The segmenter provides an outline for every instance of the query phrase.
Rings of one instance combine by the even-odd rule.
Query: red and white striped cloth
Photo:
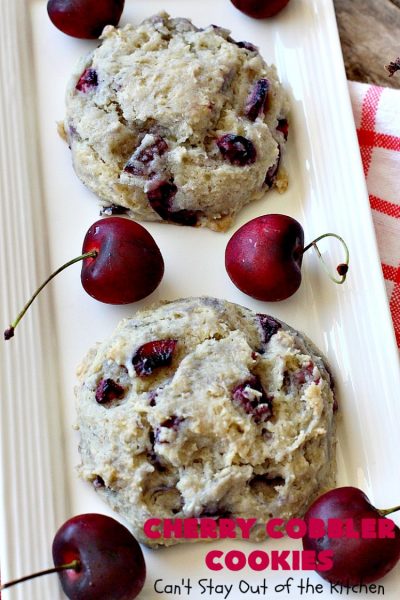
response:
[[[400,180],[400,90],[397,90],[359,83],[349,82],[349,87],[365,176],[381,260],[397,343],[400,349]]]

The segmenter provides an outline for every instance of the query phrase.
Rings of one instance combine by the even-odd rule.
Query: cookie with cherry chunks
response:
[[[78,63],[68,86],[64,132],[72,153],[74,169],[83,182],[98,196],[106,211],[113,206],[124,207],[128,216],[138,220],[158,221],[193,227],[208,227],[215,230],[226,230],[244,205],[260,197],[272,187],[284,192],[288,182],[280,158],[284,156],[285,138],[280,123],[286,122],[289,108],[288,98],[279,81],[274,67],[267,65],[254,45],[246,41],[236,42],[227,30],[214,24],[201,29],[187,19],[170,17],[164,11],[146,20],[137,27],[128,25],[120,29],[106,27],[101,45]],[[274,168],[274,177],[266,176]]]
[[[307,338],[276,318],[215,298],[203,297],[183,299],[156,305],[121,322],[111,337],[90,350],[78,369],[79,383],[76,389],[81,462],[78,474],[131,525],[137,539],[148,545],[167,545],[184,541],[180,539],[149,539],[143,530],[143,524],[151,517],[179,518],[212,515],[216,520],[226,514],[257,519],[262,525],[272,515],[284,518],[302,515],[313,497],[335,482],[335,415],[333,385],[327,366],[320,353]],[[252,540],[263,539],[264,529],[261,525],[253,531]]]

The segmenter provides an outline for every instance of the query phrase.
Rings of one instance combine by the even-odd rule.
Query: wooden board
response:
[[[379,85],[400,88],[400,71],[390,78],[384,66],[400,55],[400,0],[334,0],[337,19],[348,79],[358,81],[373,83]]]

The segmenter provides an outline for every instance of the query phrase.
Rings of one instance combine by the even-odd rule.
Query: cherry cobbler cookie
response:
[[[288,99],[278,80],[275,68],[267,65],[253,44],[233,40],[226,29],[212,25],[204,29],[197,28],[187,19],[170,17],[164,12],[146,20],[138,27],[128,25],[121,29],[107,26],[103,32],[101,45],[79,62],[68,86],[65,121],[61,128],[71,148],[74,168],[78,176],[100,198],[105,214],[125,213],[138,220],[162,221],[227,230],[236,214],[246,203],[261,197],[270,187],[286,190],[287,178],[280,164],[287,135]]]
[[[335,484],[335,403],[331,375],[319,352],[308,339],[277,319],[225,301],[205,297],[184,299],[159,305],[121,322],[112,336],[89,352],[79,368],[79,384],[76,389],[81,462],[79,473],[131,526],[137,539],[146,544],[170,544],[183,540],[165,539],[150,540],[144,535],[143,526],[147,518],[228,517],[257,518],[259,525],[252,529],[252,540],[263,539],[265,522],[273,516],[286,519],[303,514],[316,495]]]

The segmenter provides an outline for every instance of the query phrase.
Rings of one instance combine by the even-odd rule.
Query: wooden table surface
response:
[[[400,89],[400,70],[390,78],[384,66],[400,56],[400,0],[334,0],[346,70],[348,79],[356,81],[366,82]]]

